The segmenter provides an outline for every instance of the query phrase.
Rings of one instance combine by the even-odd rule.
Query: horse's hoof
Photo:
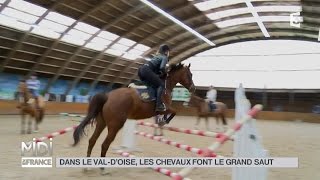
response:
[[[23,130],[19,133],[24,134],[25,134],[25,131]]]
[[[85,173],[90,171],[92,169],[88,168],[83,168],[83,172]]]
[[[26,132],[28,133],[26,134],[31,134],[31,130]]]
[[[100,174],[104,176],[105,175],[109,175],[111,173],[107,170],[105,169],[107,168],[100,168],[101,172],[100,170]]]
[[[158,123],[159,128],[160,127],[163,127],[166,123],[167,122],[162,122],[164,121]]]

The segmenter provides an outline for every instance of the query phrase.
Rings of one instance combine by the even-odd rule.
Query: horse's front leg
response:
[[[32,132],[37,133],[39,131],[37,119],[34,123],[34,131]]]
[[[25,134],[25,112],[24,114],[23,110],[21,110],[21,134]]]
[[[170,116],[169,117],[165,119],[166,124],[169,124],[172,119],[173,119],[176,114],[176,111],[172,108],[170,107],[167,111],[169,115],[170,113]]]

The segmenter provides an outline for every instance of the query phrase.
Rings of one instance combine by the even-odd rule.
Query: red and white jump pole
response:
[[[158,167],[151,167],[151,169],[153,169],[155,171],[170,177],[178,180],[191,180],[191,179],[183,177],[177,173],[175,173],[170,170],[164,168]],[[121,151],[123,150],[118,150],[114,152],[124,157],[133,157],[131,158],[137,157],[127,152]]]
[[[208,137],[212,137],[217,138],[221,137],[223,133],[219,133],[207,131],[197,130],[182,128],[173,127],[169,126],[164,126],[160,128],[171,131],[176,132],[182,133],[195,135]],[[138,125],[146,126],[149,127],[158,128],[160,127],[156,124],[151,123],[142,121],[138,121],[137,124]],[[231,139],[233,139],[232,137]]]
[[[233,128],[228,129],[221,137],[217,139],[217,141],[207,148],[202,155],[206,157],[211,155],[215,151],[222,145],[233,135],[238,131],[241,129],[242,125],[254,117],[258,114],[258,112],[262,110],[263,106],[259,104],[260,105],[255,105],[248,113],[248,115],[243,118],[233,126]],[[189,167],[182,169],[179,173],[180,175],[184,177],[188,175],[191,171],[195,169],[194,167]],[[178,180],[174,178],[172,178],[175,180]]]
[[[37,137],[35,141],[38,142],[44,141],[44,140],[52,138],[57,136],[60,135],[64,134],[70,131],[72,131],[79,125],[75,125],[75,126],[65,128],[52,133],[48,134],[45,136],[38,138]]]

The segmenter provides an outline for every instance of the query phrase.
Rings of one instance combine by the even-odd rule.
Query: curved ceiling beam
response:
[[[154,17],[152,17],[145,22],[140,24],[132,29],[131,30],[127,30],[127,32],[123,35],[120,37],[124,37],[137,30],[147,24],[151,22],[154,22],[155,19],[159,19],[163,17],[163,15],[159,14],[158,16]],[[109,68],[115,63],[111,63],[113,64],[108,65],[103,71],[95,80],[92,84],[90,88],[90,90],[94,89],[97,84],[101,79],[109,70]],[[133,61],[123,69],[122,70],[117,78],[116,78],[111,82],[110,86],[112,86],[112,84],[121,78],[122,78],[123,73],[124,73],[134,64],[141,61],[141,60],[137,61]],[[188,4],[182,4],[181,6],[177,7],[176,7],[168,12],[170,13],[174,13],[187,7],[192,5],[187,3]],[[141,42],[147,38],[142,38],[144,39],[140,40],[129,48],[126,52],[132,49],[133,49],[134,46]],[[113,61],[116,62],[122,58],[120,57],[118,57],[118,58]],[[161,31],[161,27],[160,29],[156,31],[158,32]],[[154,35],[154,33],[151,34]],[[167,25],[170,26],[172,25]],[[147,36],[148,37],[151,35]]]
[[[279,36],[275,37],[273,36],[267,39],[263,36],[246,38],[238,39],[234,40],[226,41],[222,43],[217,44],[217,45],[218,46],[214,47],[209,46],[200,48],[198,47],[202,45],[200,45],[194,49],[199,49],[194,51],[193,51],[188,54],[181,58],[182,59],[184,60],[189,58],[199,53],[215,48],[232,44],[242,42],[254,41],[261,40],[290,40],[305,41],[318,43],[317,42],[314,38],[312,38],[304,36],[302,35],[306,35],[303,33],[298,36]],[[138,79],[137,75],[136,75],[132,77],[132,80],[129,80],[126,82],[127,84],[134,79]],[[178,62],[179,61],[175,62],[178,63]]]
[[[65,68],[69,65],[71,61],[75,59],[78,54],[80,54],[87,44],[93,39],[101,32],[108,29],[109,28],[115,24],[121,21],[125,18],[126,18],[128,14],[131,14],[142,9],[146,7],[144,4],[139,4],[141,5],[136,6],[121,16],[115,19],[107,24],[94,34],[87,40],[85,42],[82,46],[78,47],[76,51],[72,56],[68,58],[62,68],[59,69],[58,74],[56,74],[52,80],[52,81],[56,81],[61,73],[65,70]],[[104,55],[106,50],[108,49],[120,39],[120,36],[110,44],[108,45],[94,57],[93,58],[90,62],[90,63],[86,65],[85,69],[83,69],[79,75],[75,78],[67,89],[66,88],[65,94],[68,94],[76,85],[85,74],[90,68],[97,60],[98,59]]]
[[[253,26],[243,25],[239,25],[241,26],[236,26],[228,28],[222,29],[220,31],[214,32],[210,32],[205,34],[206,36],[210,36],[209,38],[213,38],[211,36],[214,36],[226,34],[225,32],[229,33],[232,32],[236,32],[240,30],[245,30],[258,29],[258,26]],[[188,47],[192,46],[194,43],[192,42],[197,42],[196,40],[192,38],[188,38],[181,42],[177,44],[176,44],[175,48],[179,49],[179,52],[186,52]],[[265,23],[268,30],[270,27],[271,29],[275,27],[279,27],[279,29],[282,25],[284,27],[281,28],[290,29],[290,26],[285,26],[288,23]],[[309,29],[313,28],[315,33],[317,33],[318,29],[317,26],[309,23],[306,23],[300,28],[308,30],[307,29],[307,28]],[[292,32],[297,31],[300,29],[292,28],[291,27]],[[186,47],[181,49],[178,47]],[[172,57],[175,58],[176,56]],[[320,23],[319,26],[320,28]],[[213,37],[216,38],[218,37]],[[233,31],[234,30],[236,31]],[[186,45],[188,46],[185,46]]]
[[[246,31],[233,32],[214,37],[210,37],[213,38],[218,42],[217,46],[220,46],[229,44],[232,42],[241,42],[248,39],[252,39],[253,40],[259,38],[260,40],[279,39],[292,39],[296,38],[296,39],[300,40],[304,38],[308,40],[308,41],[312,41],[317,42],[317,39],[311,36],[316,36],[315,34],[311,34],[309,30],[297,29],[299,30],[293,31],[291,30],[293,29],[277,28],[267,28],[269,29],[271,34],[281,34],[279,35],[274,35],[270,37],[272,38],[263,38],[263,37],[259,31],[259,29]],[[204,48],[208,48],[201,44],[190,49],[186,52],[182,53],[178,55],[173,59],[172,58],[172,63],[176,63],[180,62],[186,58],[186,57],[190,57],[190,54],[194,54],[194,52],[199,52],[203,51]],[[237,37],[236,39],[230,37]],[[254,37],[253,34],[257,34]],[[247,36],[253,36],[251,37],[245,37]],[[315,31],[310,31],[313,32]],[[225,40],[222,39],[227,39]]]
[[[23,43],[29,36],[34,28],[34,26],[32,26],[28,29],[30,30],[25,31],[24,33],[15,44],[13,50],[12,48],[10,52],[4,61],[0,65],[0,72],[2,72],[5,68],[5,67],[9,62],[11,58],[15,55],[16,51],[22,47]],[[58,6],[61,2],[61,0],[59,0],[55,2],[51,5],[51,7],[46,10],[38,19],[34,24],[37,25],[43,20],[45,16],[46,16]],[[7,0],[0,8],[0,12],[9,4],[10,0]]]
[[[209,21],[213,24],[217,22],[223,21],[226,20],[236,19],[240,17],[248,17],[249,15],[252,16],[250,12],[242,14],[240,14],[223,18],[216,20]],[[175,39],[176,37],[177,39],[180,38],[175,35],[173,35],[167,39],[164,40],[160,42],[153,47],[151,49],[144,53],[144,55],[146,55],[157,49],[158,46],[169,41],[171,41]],[[234,4],[236,5],[222,6],[224,7],[215,8],[214,10],[215,12],[219,11],[230,10],[237,8],[238,8],[239,4]],[[262,2],[257,3],[255,4],[259,5],[254,7],[263,6],[273,6],[277,5],[273,3],[280,3],[282,2],[278,2],[272,1],[271,5],[269,2]],[[286,5],[295,5],[298,3],[295,1],[288,1],[290,2],[285,1]],[[275,13],[276,14],[280,12],[269,12],[271,13]],[[287,4],[287,3],[291,3],[292,4]],[[180,34],[179,36],[181,37]],[[195,28],[197,27],[193,27]],[[198,29],[194,29],[196,30]]]
[[[31,69],[29,75],[36,70],[39,66],[46,58],[52,50],[54,48],[58,45],[63,36],[67,33],[79,22],[85,18],[92,12],[93,12],[100,8],[97,6],[91,9],[91,10],[84,14],[77,20],[64,31],[59,37],[60,38],[55,39],[48,49],[41,55],[43,56],[41,56],[35,60],[36,62],[36,63]],[[52,81],[49,81],[46,86],[45,88],[45,92],[47,92],[52,83]],[[105,0],[103,0],[100,2],[101,4],[105,2]]]
[[[178,26],[177,24],[173,24],[166,26],[161,29],[159,29],[155,32],[151,34],[150,34],[137,42],[138,43],[142,43],[146,40],[147,40],[152,37],[155,36],[156,36],[161,33],[168,30],[168,29]],[[194,16],[191,17],[186,19],[185,22],[188,23],[192,21],[200,18],[204,16],[201,13],[200,15]],[[122,74],[126,72],[130,67],[131,69],[131,65],[132,65],[137,61],[134,61],[128,65],[125,69]],[[178,11],[182,9],[183,8],[180,8],[176,10],[175,11]],[[184,32],[187,34],[190,32]],[[173,14],[174,12],[174,11],[172,12]],[[162,16],[161,14],[160,16]],[[212,26],[211,24],[210,26]]]
[[[265,37],[247,38],[246,38],[235,40],[228,41],[217,46],[219,47],[236,43],[252,41],[263,40],[293,40],[300,41],[315,42],[314,39],[314,38],[305,37],[295,36],[297,37],[291,36],[293,37],[285,36],[280,36],[276,37],[272,37],[268,39],[265,39]],[[199,53],[203,52],[207,50],[212,49],[212,47],[208,47],[207,49],[202,49],[194,52],[184,57],[183,59],[187,59]]]
[[[101,29],[98,31],[88,39],[85,42],[82,46],[77,47],[77,48],[73,54],[67,59],[63,65],[54,76],[54,77],[50,79],[45,88],[46,93],[47,92],[51,86],[60,76],[61,74],[67,67],[70,63],[85,47],[97,34],[106,29],[110,27],[114,24],[118,22],[127,15],[126,13],[109,23],[104,26],[104,29]],[[44,54],[47,55],[51,52],[51,48],[52,49],[59,43],[63,36],[69,32],[74,27],[75,27],[77,23],[82,21],[89,16],[90,16],[90,14],[101,9],[101,6],[108,2],[105,0],[101,0],[100,3],[95,6],[91,10],[84,14],[70,26],[68,28],[59,38],[55,40],[55,41],[51,46],[49,52],[45,52]],[[132,10],[138,10],[146,6],[142,5],[141,6],[137,6]],[[41,56],[43,57],[42,61],[44,60],[46,56]],[[36,67],[33,68],[36,69]]]

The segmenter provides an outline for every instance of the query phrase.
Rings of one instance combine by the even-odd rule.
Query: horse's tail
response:
[[[79,143],[80,139],[84,133],[84,130],[87,125],[93,120],[96,121],[96,118],[98,115],[102,110],[104,105],[107,101],[108,97],[109,96],[104,93],[100,93],[93,96],[89,104],[88,111],[86,116],[81,122],[75,130],[73,134],[74,143],[73,146],[75,146]]]

